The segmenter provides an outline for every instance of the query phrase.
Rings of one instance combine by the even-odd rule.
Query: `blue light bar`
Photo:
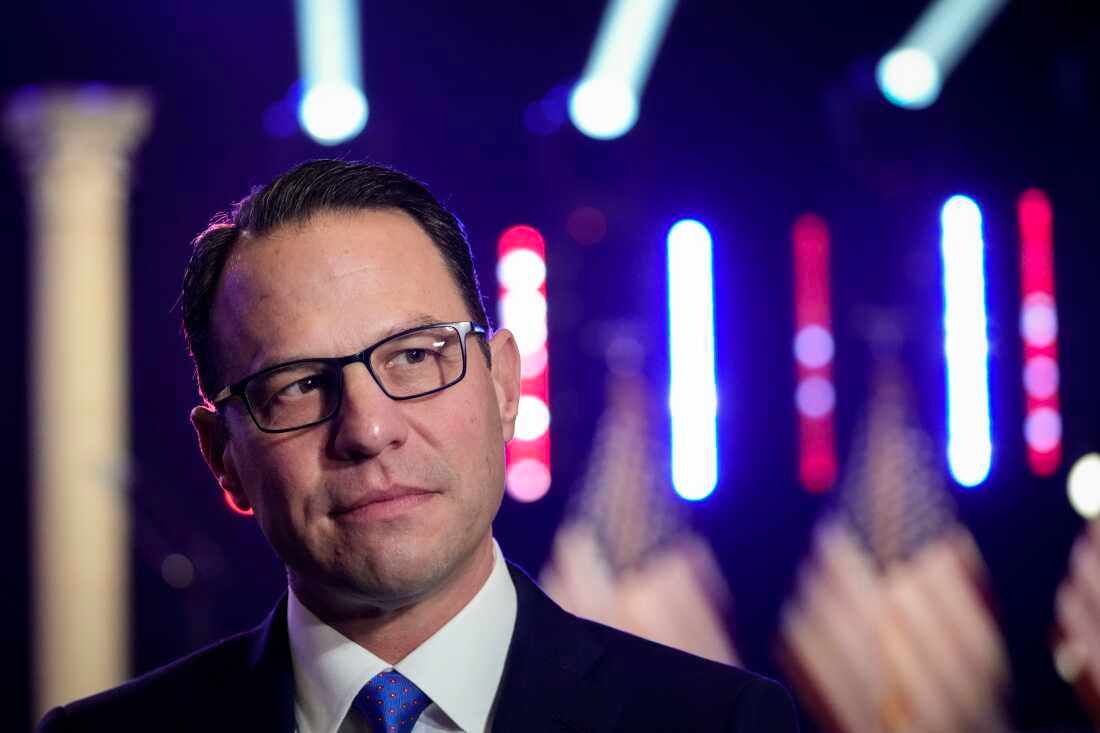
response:
[[[989,407],[987,318],[985,297],[984,248],[982,233],[982,214],[977,204],[969,197],[957,195],[947,200],[941,211],[944,308],[945,355],[947,380],[948,458],[950,470],[956,481],[964,487],[975,487],[986,479],[990,471],[992,456]]]
[[[716,429],[717,391],[715,373],[714,318],[712,275],[712,238],[706,227],[697,220],[685,219],[673,224],[667,235],[670,375],[671,457],[673,486],[681,498],[694,501],[708,497],[717,485],[717,448]]]
[[[588,137],[604,140],[620,137],[633,127],[637,119],[640,100],[653,63],[678,0],[609,0],[598,34],[581,79],[572,91],[569,102],[569,114],[576,128]]]
[[[304,131],[314,140],[324,145],[335,145],[355,137],[364,129],[369,113],[369,107],[362,89],[358,0],[297,0],[296,7],[299,60],[303,89],[298,111],[299,121]]]

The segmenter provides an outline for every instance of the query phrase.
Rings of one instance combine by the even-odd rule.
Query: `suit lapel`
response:
[[[253,642],[248,661],[250,671],[237,711],[248,724],[243,730],[278,731],[282,733],[293,733],[296,729],[294,709],[294,685],[286,618],[287,599],[285,594],[263,624],[252,631]]]
[[[549,599],[521,569],[509,563],[509,568],[516,588],[518,605],[516,624],[506,662],[493,725],[494,730],[507,732],[521,730],[533,733],[548,733],[552,731],[594,731],[611,729],[619,709],[608,706],[607,697],[597,703],[599,692],[585,676],[603,652],[601,644],[578,619],[568,614]]]

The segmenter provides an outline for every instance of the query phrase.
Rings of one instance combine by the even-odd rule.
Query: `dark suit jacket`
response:
[[[779,684],[739,669],[704,660],[568,614],[547,597],[521,570],[510,566],[518,597],[517,620],[498,697],[493,728],[506,733],[543,733],[571,731],[706,731],[780,733],[798,730],[791,698]],[[261,626],[227,639],[107,692],[52,710],[39,725],[40,733],[75,731],[131,732],[295,731],[294,688],[286,622],[285,596]]]

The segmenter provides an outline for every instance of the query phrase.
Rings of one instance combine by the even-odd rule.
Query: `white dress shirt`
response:
[[[288,633],[295,683],[295,711],[298,733],[356,733],[369,729],[356,711],[349,715],[354,699],[364,685],[377,674],[394,669],[410,680],[433,701],[418,719],[412,733],[454,732],[482,733],[490,729],[494,705],[516,619],[517,605],[516,591],[499,546],[493,541],[494,564],[488,579],[472,600],[438,631],[398,663],[390,665],[319,619],[298,600],[292,589],[288,596]]]

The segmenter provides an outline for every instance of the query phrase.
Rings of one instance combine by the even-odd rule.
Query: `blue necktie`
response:
[[[353,707],[363,715],[369,723],[372,731],[379,733],[410,733],[418,717],[431,702],[429,698],[409,680],[396,671],[381,672],[371,679],[362,689],[353,702]]]

